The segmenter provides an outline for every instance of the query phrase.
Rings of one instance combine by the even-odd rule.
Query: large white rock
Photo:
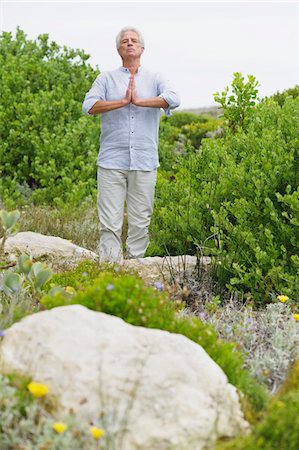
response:
[[[1,371],[6,374],[14,371],[32,376],[35,381],[46,383],[59,400],[60,414],[73,412],[82,420],[92,421],[106,429],[107,436],[116,433],[114,442],[116,450],[196,450],[212,448],[216,439],[223,436],[231,436],[247,430],[248,425],[243,418],[235,388],[229,384],[225,375],[201,347],[183,336],[155,329],[147,329],[130,325],[119,318],[89,310],[79,305],[73,305],[42,312],[27,317],[7,330],[0,346]],[[99,421],[102,411],[106,415]]]
[[[13,236],[8,238],[5,243],[5,252],[11,254],[27,254],[36,259],[44,259],[53,266],[63,268],[72,267],[85,259],[97,259],[97,255],[89,250],[78,246],[65,239],[58,237],[43,235],[42,234],[28,231],[30,232],[20,232]]]

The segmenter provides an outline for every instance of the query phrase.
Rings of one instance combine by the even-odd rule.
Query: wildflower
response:
[[[155,286],[158,291],[162,291],[163,289],[163,283],[162,283],[158,281],[158,282],[155,283]]]
[[[88,273],[87,272],[83,272],[82,275],[83,277],[87,277],[88,275]]]
[[[67,427],[67,425],[65,423],[61,422],[55,422],[52,427],[57,433],[64,433],[66,431]]]
[[[31,393],[34,397],[42,397],[46,395],[49,391],[48,387],[45,384],[33,382],[30,382],[27,387]]]
[[[90,428],[90,432],[92,435],[94,439],[99,440],[105,433],[105,431],[103,429],[93,426],[91,427]]]
[[[297,321],[299,321],[299,314],[298,313],[294,313],[296,314],[293,314],[293,318]]]
[[[67,293],[72,295],[76,293],[75,289],[73,287],[69,286],[65,287],[65,292],[67,292]]]
[[[4,330],[0,330],[0,337],[4,337],[5,335],[5,331]]]
[[[285,303],[288,299],[289,301],[289,297],[285,295],[278,295],[277,298],[281,303]]]
[[[113,284],[108,284],[106,288],[106,290],[110,291],[111,290],[115,287],[114,286]]]

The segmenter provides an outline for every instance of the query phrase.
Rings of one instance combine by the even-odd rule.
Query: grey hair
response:
[[[126,27],[122,28],[116,37],[116,48],[119,49],[120,45],[121,38],[124,33],[128,31],[130,31],[135,32],[138,36],[138,37],[141,47],[145,48],[145,46],[144,39],[141,33],[137,28],[127,26],[129,27]]]

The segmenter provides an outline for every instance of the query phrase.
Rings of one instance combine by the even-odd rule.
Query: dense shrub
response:
[[[298,218],[299,202],[298,173],[299,173],[298,136],[299,98],[287,97],[282,107],[272,99],[265,99],[248,112],[241,126],[227,126],[225,136],[220,139],[204,139],[198,152],[188,152],[187,157],[180,159],[174,169],[174,176],[170,179],[159,177],[157,186],[156,207],[151,229],[153,242],[147,254],[165,254],[165,247],[170,254],[183,253],[194,253],[199,250],[206,254],[217,255],[220,261],[218,273],[222,280],[232,288],[245,291],[258,302],[271,300],[271,296],[281,293],[285,293],[294,300],[299,298]]]
[[[98,149],[99,123],[97,119],[89,118],[83,115],[81,107],[84,96],[98,72],[85,62],[90,57],[82,51],[59,47],[55,42],[49,42],[47,34],[40,35],[36,41],[28,40],[22,30],[18,29],[15,36],[5,31],[0,37],[0,78],[1,82],[0,121],[0,195],[6,199],[13,198],[26,201],[30,198],[35,201],[44,202],[79,201],[96,189],[96,157]]]
[[[117,266],[100,273],[96,279],[93,265],[84,265],[84,269],[81,265],[75,271],[52,277],[54,283],[62,282],[63,284],[75,289],[76,293],[69,289],[67,291],[50,293],[42,298],[41,302],[47,309],[68,304],[81,304],[91,309],[120,317],[127,322],[134,325],[161,329],[182,334],[202,346],[216,363],[220,365],[228,377],[230,382],[238,387],[247,397],[257,409],[261,408],[265,400],[264,390],[242,367],[244,362],[241,354],[237,352],[232,344],[223,342],[218,339],[215,330],[210,326],[195,318],[179,317],[176,312],[177,306],[167,298],[166,294],[156,289],[145,286],[142,280],[133,275],[122,273]]]

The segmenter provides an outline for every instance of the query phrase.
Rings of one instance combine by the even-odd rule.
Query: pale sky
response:
[[[26,1],[0,0],[0,31],[10,31],[14,33],[18,25],[22,28],[30,39],[36,39],[38,34],[47,33],[51,39],[61,45],[82,49],[91,56],[89,62],[94,68],[97,64],[101,71],[112,70],[120,66],[121,62],[115,47],[115,36],[122,27],[129,25],[140,29],[145,39],[145,51],[142,57],[142,65],[148,69],[161,72],[169,79],[181,95],[181,108],[194,108],[214,105],[213,93],[231,84],[233,73],[237,71],[255,76],[260,83],[259,98],[294,86],[299,83],[299,1],[264,2],[228,1],[208,2],[153,2],[47,1]]]

